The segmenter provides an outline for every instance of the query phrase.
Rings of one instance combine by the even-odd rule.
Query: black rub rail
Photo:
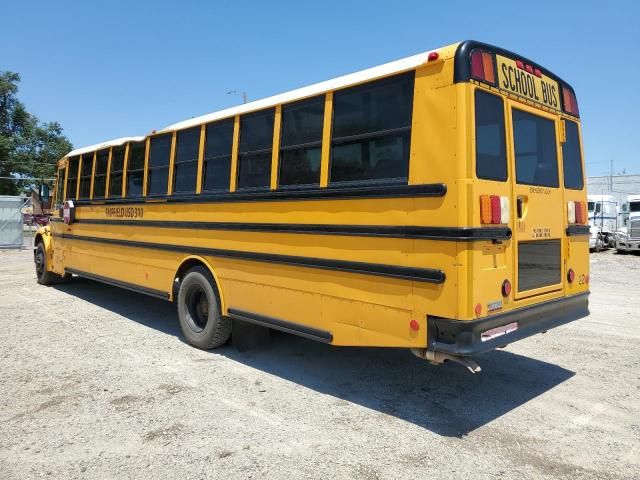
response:
[[[146,220],[88,219],[75,219],[74,223],[98,225],[104,225],[182,229],[218,230],[223,231],[239,231],[306,234],[336,235],[349,236],[401,238],[415,239],[469,241],[484,240],[505,240],[511,238],[512,233],[509,227],[445,227],[411,226],[359,225],[323,224],[250,223],[230,222],[210,222]]]

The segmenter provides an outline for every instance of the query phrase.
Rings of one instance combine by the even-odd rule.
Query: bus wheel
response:
[[[43,242],[37,244],[34,256],[36,270],[37,282],[42,285],[50,285],[60,283],[63,279],[63,277],[48,270],[47,267],[46,253]]]
[[[195,347],[203,349],[210,349],[226,344],[231,334],[231,320],[222,317],[212,275],[207,269],[201,266],[189,269],[180,283],[177,299],[177,308],[181,329],[188,342]]]

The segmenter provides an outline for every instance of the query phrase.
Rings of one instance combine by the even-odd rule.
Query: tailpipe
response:
[[[447,361],[451,361],[459,364],[467,368],[473,374],[481,372],[481,367],[476,362],[469,358],[425,349],[412,348],[411,351],[415,356],[436,365],[441,365]]]

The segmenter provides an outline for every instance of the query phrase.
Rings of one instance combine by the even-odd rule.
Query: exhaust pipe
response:
[[[467,368],[473,374],[481,372],[481,367],[476,362],[469,358],[446,353],[433,351],[425,349],[412,348],[411,351],[417,357],[436,365],[442,365],[447,361],[451,361],[459,364]]]

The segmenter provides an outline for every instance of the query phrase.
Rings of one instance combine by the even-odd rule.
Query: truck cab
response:
[[[627,197],[626,211],[628,212],[628,217],[625,221],[625,225],[616,231],[615,238],[615,247],[618,253],[625,253],[633,251],[640,251],[640,194],[634,194]]]
[[[602,248],[614,247],[615,243],[615,233],[618,228],[618,205],[615,197],[611,195],[588,195],[588,214],[590,229],[590,239],[589,243],[590,249],[598,251]]]

